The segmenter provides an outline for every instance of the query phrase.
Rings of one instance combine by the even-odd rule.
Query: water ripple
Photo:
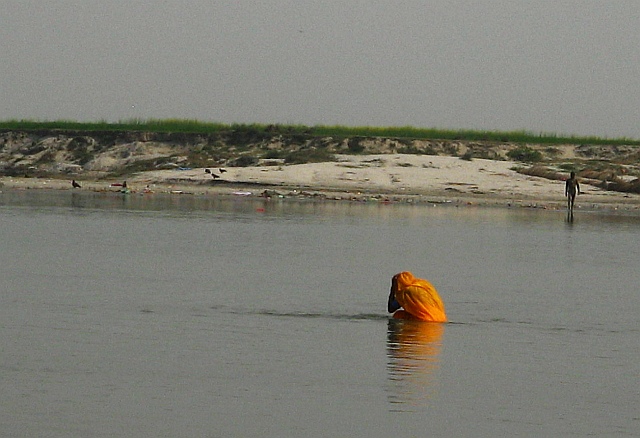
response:
[[[238,315],[245,315],[268,316],[282,318],[324,319],[347,320],[354,320],[385,321],[389,319],[388,314],[378,313],[346,313],[324,312],[313,312],[295,311],[287,312],[265,309],[260,310],[246,309],[239,309],[241,308],[231,309],[226,308],[226,312]],[[215,310],[221,310],[221,306],[211,307]]]

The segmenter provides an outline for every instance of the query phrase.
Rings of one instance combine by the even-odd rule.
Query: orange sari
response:
[[[389,312],[394,312],[394,318],[405,319],[411,319],[435,322],[447,322],[445,307],[434,286],[428,281],[414,277],[412,273],[406,271],[395,275],[392,280],[392,284],[389,297],[388,308]]]

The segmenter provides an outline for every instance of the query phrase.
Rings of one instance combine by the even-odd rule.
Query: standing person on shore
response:
[[[572,171],[570,174],[570,178],[566,180],[565,189],[565,195],[567,198],[567,203],[568,211],[572,213],[574,205],[576,195],[580,194],[580,190],[579,183],[576,176],[575,172]]]

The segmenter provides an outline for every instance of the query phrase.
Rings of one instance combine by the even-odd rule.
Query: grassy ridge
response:
[[[99,122],[82,122],[63,120],[49,121],[14,120],[4,121],[0,121],[0,130],[57,130],[80,131],[131,131],[164,132],[206,133],[223,131],[229,129],[229,125],[214,123],[205,123],[194,120],[179,120],[175,119],[159,120],[148,120],[142,121],[135,119],[113,123],[101,121]]]
[[[420,139],[464,140],[473,141],[492,141],[518,143],[555,144],[627,145],[640,145],[640,140],[621,138],[612,139],[596,137],[567,137],[544,133],[536,134],[525,131],[512,131],[508,132],[465,130],[446,130],[430,128],[416,128],[411,126],[397,127],[374,127],[322,126],[248,124],[226,124],[193,120],[172,119],[156,120],[140,120],[135,119],[119,122],[82,122],[61,120],[52,121],[10,120],[0,122],[0,130],[57,130],[80,131],[131,131],[197,133],[213,133],[225,131],[253,131],[339,137],[374,137]]]

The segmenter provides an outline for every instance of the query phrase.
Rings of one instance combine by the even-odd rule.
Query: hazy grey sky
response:
[[[230,123],[280,123],[370,126],[410,126],[454,129],[519,130],[548,133],[640,138],[640,0],[521,0],[415,0],[392,1],[370,0],[143,0],[0,0],[0,119],[78,120],[87,121],[107,120],[183,118]]]

